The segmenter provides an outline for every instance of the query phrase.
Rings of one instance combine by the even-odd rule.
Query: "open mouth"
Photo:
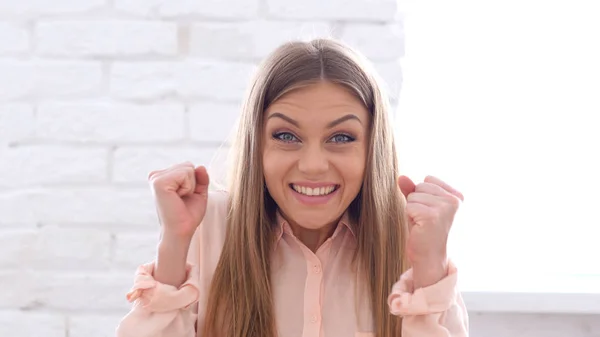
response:
[[[288,185],[296,192],[303,195],[316,197],[321,196],[326,196],[335,192],[341,186],[336,184],[328,186],[316,187],[313,188],[294,184]]]

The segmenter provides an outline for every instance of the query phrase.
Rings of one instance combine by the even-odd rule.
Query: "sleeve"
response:
[[[186,281],[178,288],[158,282],[153,278],[155,262],[138,266],[132,289],[127,294],[127,300],[133,303],[132,309],[121,321],[116,330],[116,337],[160,337],[164,336],[175,337],[192,337],[196,336],[195,325],[197,317],[197,303],[199,295],[198,270],[187,262],[187,274]]]
[[[194,234],[189,249],[186,264],[186,279],[180,287],[159,283],[154,278],[155,261],[139,266],[135,274],[134,284],[126,296],[127,300],[133,304],[129,312],[121,320],[116,329],[116,337],[196,337],[196,330],[199,325],[203,308],[199,308],[199,303],[203,303],[206,297],[205,291],[206,285],[210,284],[211,272],[217,264],[224,241],[226,227],[225,225],[228,212],[228,192],[221,190],[209,192],[207,210],[201,223]]]
[[[388,303],[391,314],[403,317],[402,332],[402,337],[468,337],[469,329],[468,314],[461,295],[457,288],[457,267],[450,261],[448,275],[437,283],[424,288],[414,289],[411,269],[405,272],[394,286],[388,299]]]

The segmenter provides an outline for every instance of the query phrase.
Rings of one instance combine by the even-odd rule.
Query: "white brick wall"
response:
[[[156,216],[146,178],[148,171],[186,160],[211,165],[213,172],[223,172],[222,142],[226,147],[249,76],[259,60],[280,43],[295,37],[335,36],[344,39],[370,58],[397,98],[403,78],[398,61],[404,53],[403,28],[395,16],[397,0],[55,0],[0,0],[0,290],[0,337],[110,337],[119,319],[129,309],[124,296],[130,285],[136,265],[153,258],[158,237]],[[479,331],[503,321],[475,318]],[[581,336],[592,336],[599,328],[583,325]],[[577,326],[575,319],[560,327]]]
[[[48,57],[54,56],[71,58],[84,57],[115,57],[138,56],[174,56],[178,53],[177,24],[169,22],[137,21],[108,20],[78,21],[54,20],[40,23],[35,28],[35,39],[37,43],[37,50],[40,55]]]
[[[260,0],[205,0],[201,1],[187,0],[114,0],[116,10],[121,11],[142,17],[161,18],[190,19],[200,20],[208,18],[211,19],[236,20],[251,19],[261,16],[259,11],[261,2]]]
[[[85,98],[100,95],[102,91],[103,81],[102,66],[100,62],[84,60],[61,61],[42,59],[24,59],[16,60],[9,58],[1,58],[0,63],[0,100],[4,101],[13,100],[36,100],[54,98],[66,99]]]
[[[109,101],[91,101],[79,102],[53,101],[38,104],[36,120],[33,125],[36,137],[46,142],[64,141],[82,143],[94,143],[106,145],[124,143],[184,141],[185,108],[184,104],[175,101],[167,103],[159,102],[147,104],[139,104]]]
[[[119,99],[151,101],[160,99],[191,100],[219,100],[238,101],[245,91],[250,74],[255,67],[250,62],[236,61],[232,62],[219,60],[197,59],[180,60],[169,61],[138,61],[114,62],[109,73],[110,90],[109,95]]]
[[[83,15],[106,7],[106,0],[80,0],[76,1],[70,0],[53,0],[51,6],[47,1],[41,0],[24,0],[16,1],[4,0],[0,2],[0,16],[7,18],[20,20],[35,19],[51,15]]]
[[[298,1],[229,0],[0,0],[0,290],[0,336],[91,337],[112,336],[117,322],[129,307],[124,297],[137,265],[153,258],[158,238],[158,223],[146,177],[149,171],[186,160],[210,165],[213,172],[223,172],[224,156],[249,78],[258,61],[278,45],[290,39],[323,36],[338,36],[357,46],[381,68],[384,76],[397,91],[402,77],[397,62],[403,53],[402,26],[394,20],[395,0],[360,0],[325,2],[311,0],[298,8]]]
[[[29,38],[27,28],[25,25],[21,24],[21,25],[12,23],[2,22],[0,24],[0,41],[2,41],[2,44],[0,44],[0,53],[7,55],[22,53],[26,52],[29,48]]]
[[[280,44],[300,34],[307,35],[330,35],[331,29],[329,23],[322,21],[311,22],[255,20],[256,21],[199,23],[191,25],[190,53],[194,56],[212,58],[253,60],[265,57],[269,52]],[[265,40],[265,36],[270,37]]]

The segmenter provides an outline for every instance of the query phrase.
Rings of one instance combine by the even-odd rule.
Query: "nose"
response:
[[[321,175],[325,174],[329,169],[329,161],[326,152],[319,145],[315,144],[311,146],[307,146],[301,151],[300,158],[298,164],[298,170],[308,177],[313,177],[317,178]]]

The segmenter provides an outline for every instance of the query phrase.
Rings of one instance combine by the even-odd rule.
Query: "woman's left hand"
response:
[[[427,176],[422,184],[415,185],[407,176],[401,176],[398,180],[398,184],[407,201],[405,210],[408,220],[409,233],[407,242],[406,253],[412,265],[415,288],[424,287],[435,283],[446,276],[448,264],[447,255],[447,239],[456,213],[460,204],[465,199],[461,193],[441,180],[435,177]]]

